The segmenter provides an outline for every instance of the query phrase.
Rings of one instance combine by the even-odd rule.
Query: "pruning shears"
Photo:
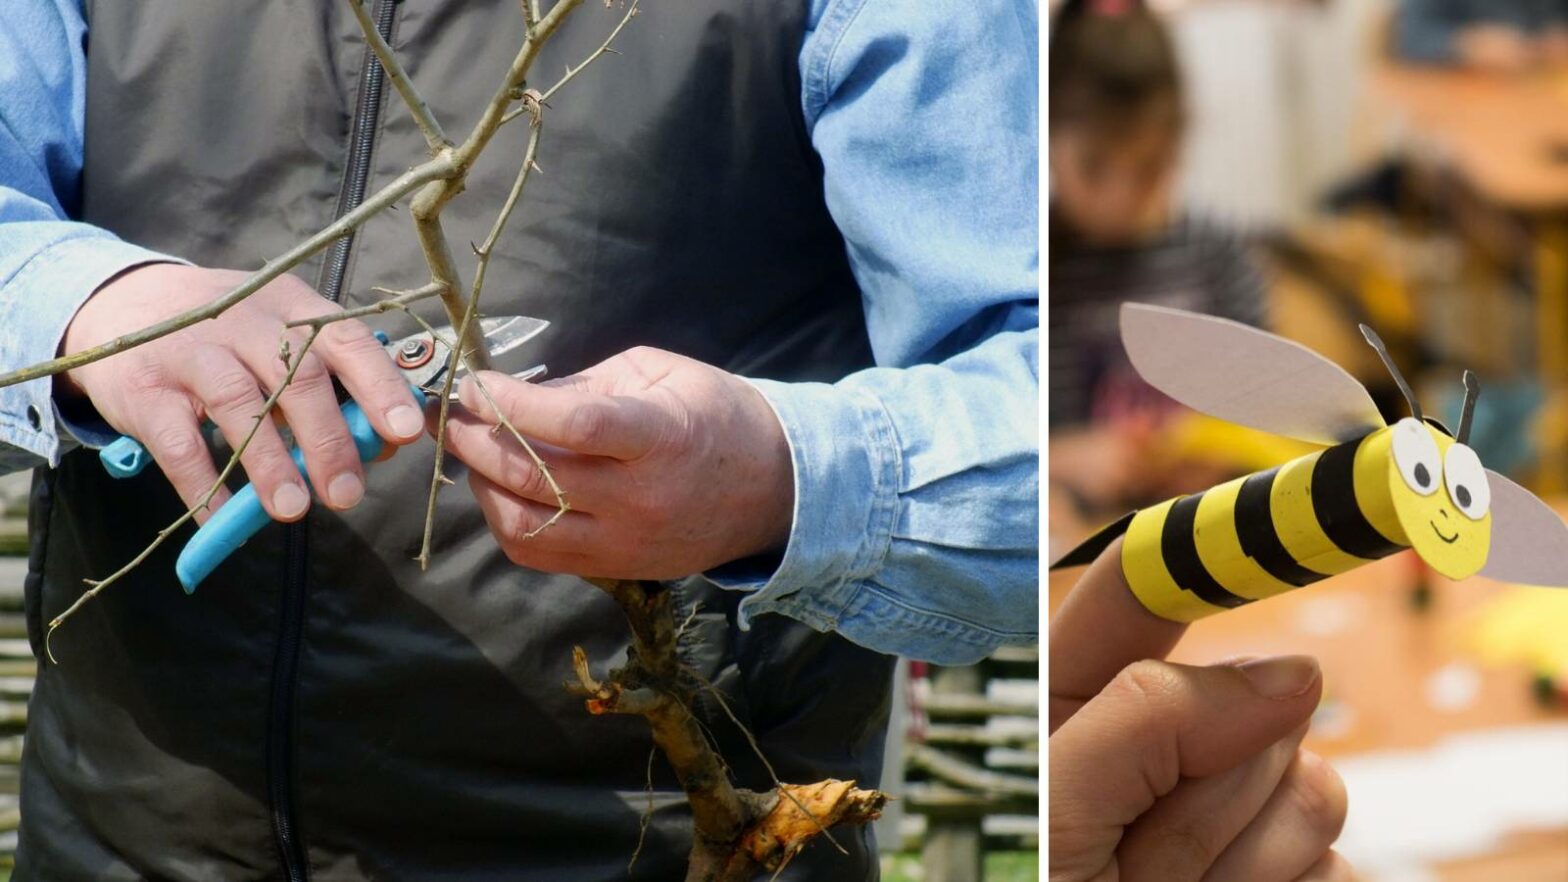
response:
[[[247,483],[204,523],[180,553],[176,563],[176,574],[187,595],[231,554],[271,521],[252,484]],[[382,331],[375,334],[406,379],[417,402],[423,408],[430,395],[439,395],[446,379],[450,350],[446,342],[458,336],[451,326],[392,340]],[[550,326],[547,320],[521,316],[503,316],[478,319],[490,356],[499,356],[521,346]],[[139,474],[153,459],[145,447],[131,436],[122,436],[100,450],[100,460],[112,477],[127,478]],[[381,454],[384,444],[357,403],[347,399],[340,408],[361,460],[368,463]],[[524,381],[535,380],[546,372],[545,365],[537,365],[511,375]],[[309,486],[303,453],[294,445],[291,456]],[[467,369],[460,364],[458,374]]]

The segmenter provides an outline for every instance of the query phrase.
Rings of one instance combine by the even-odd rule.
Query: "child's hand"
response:
[[[1337,776],[1323,760],[1298,747],[1322,690],[1317,662],[1307,657],[1284,657],[1202,667],[1160,663],[1186,627],[1154,617],[1135,600],[1120,575],[1118,540],[1091,567],[1052,621],[1050,640],[1050,880],[1064,882],[1093,879],[1294,882],[1352,879],[1351,869],[1330,848],[1344,820],[1347,797]]]

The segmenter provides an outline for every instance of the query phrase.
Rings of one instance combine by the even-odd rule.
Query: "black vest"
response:
[[[623,654],[627,638],[616,606],[582,581],[524,571],[504,559],[461,481],[443,494],[431,570],[416,567],[432,448],[428,440],[370,469],[367,499],[347,516],[314,508],[301,528],[268,527],[187,598],[174,580],[173,559],[188,530],[54,635],[58,665],[41,664],[25,750],[19,879],[282,879],[394,879],[623,880],[637,839],[651,740],[640,718],[590,717],[565,688],[573,644],[602,664]],[[547,108],[537,174],[491,265],[484,311],[542,316],[556,323],[524,356],[563,376],[638,343],[667,348],[749,376],[831,380],[871,363],[859,295],[822,197],[821,171],[803,128],[797,63],[805,0],[649,0],[607,56],[564,88]],[[254,268],[329,222],[344,202],[366,49],[345,3],[323,0],[171,1],[158,3],[91,2],[84,218],[133,241],[211,266]],[[739,632],[734,597],[695,577],[677,584],[684,606],[701,605],[685,648],[690,663],[718,683],[786,781],[879,776],[892,660],[772,615]],[[120,567],[181,511],[156,469],[129,481],[110,480],[91,451],[77,451],[36,482],[28,604],[33,637],[95,578]],[[393,46],[450,134],[466,134],[522,40],[518,0],[407,0],[397,6]],[[427,279],[405,207],[373,219],[357,237],[341,274],[320,257],[295,272],[348,305],[367,302],[370,286],[411,287]],[[522,157],[526,122],[503,129],[443,217],[455,252],[484,237]],[[656,811],[632,879],[678,879],[688,845],[689,816],[663,757],[653,763]],[[389,87],[371,134],[369,193],[424,156],[421,138]],[[622,13],[587,2],[541,55],[531,87],[544,88],[601,42]],[[837,832],[851,856],[815,845],[781,878],[860,881],[877,877],[869,830]],[[706,701],[698,709],[742,784],[764,790],[772,783],[724,714]],[[417,325],[392,314],[376,324],[398,337]]]

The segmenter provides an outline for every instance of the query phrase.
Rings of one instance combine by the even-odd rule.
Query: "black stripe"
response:
[[[1314,513],[1319,524],[1330,540],[1339,548],[1350,555],[1369,560],[1382,558],[1402,549],[1378,532],[1361,511],[1355,499],[1354,480],[1354,460],[1357,449],[1362,442],[1358,440],[1331,447],[1320,455],[1312,471],[1310,489]]]
[[[1247,598],[1241,597],[1230,592],[1217,582],[1204,567],[1198,555],[1194,530],[1197,509],[1204,493],[1180,498],[1169,509],[1163,526],[1161,540],[1161,553],[1168,570],[1179,587],[1192,593],[1209,604],[1225,608],[1235,608],[1251,601]]]
[[[1235,524],[1242,551],[1277,580],[1297,587],[1301,587],[1322,579],[1325,575],[1302,566],[1290,554],[1281,541],[1273,524],[1270,499],[1272,486],[1280,469],[1276,468],[1250,475],[1241,485],[1234,507]]]

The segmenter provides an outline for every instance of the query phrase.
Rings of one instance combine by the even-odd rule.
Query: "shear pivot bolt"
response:
[[[406,341],[400,348],[395,359],[397,365],[401,368],[408,369],[420,367],[429,362],[433,356],[434,348],[428,341],[420,339]]]

